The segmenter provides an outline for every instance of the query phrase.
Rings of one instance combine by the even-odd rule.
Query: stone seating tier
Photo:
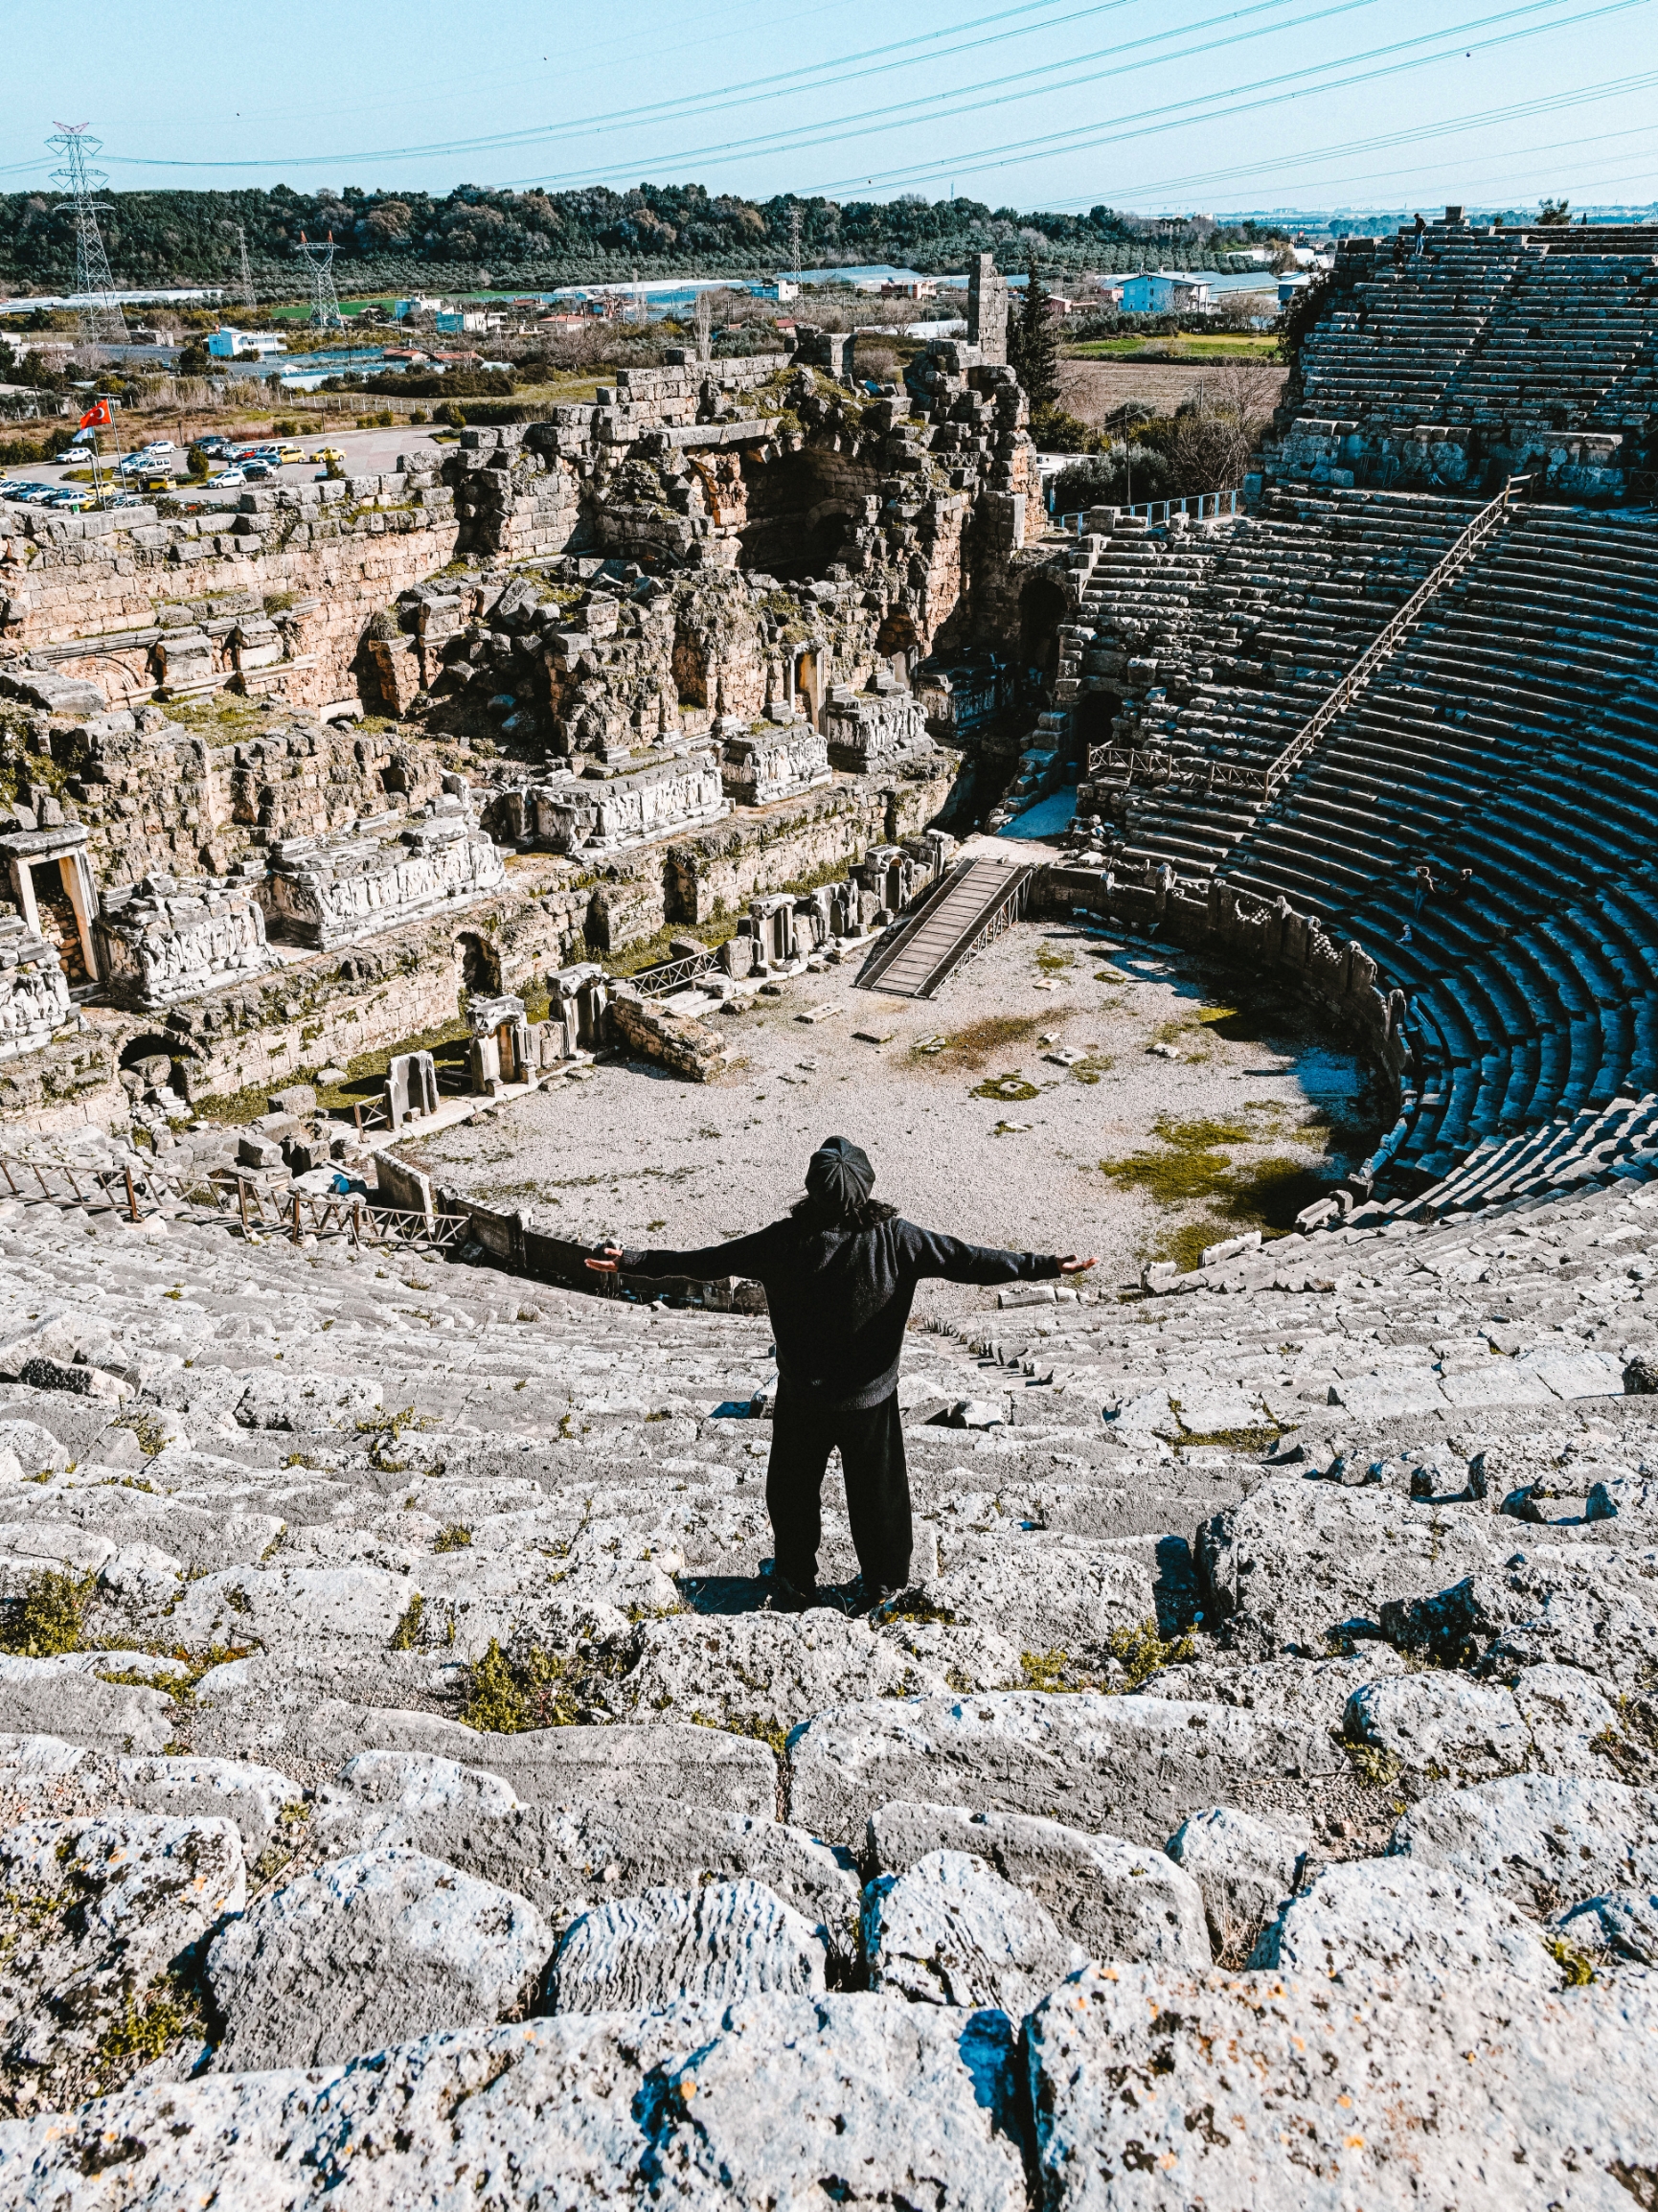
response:
[[[1646,1677],[1658,1629],[1647,1574],[1658,1329],[1644,1287],[1658,1265],[1658,1096],[1488,1144],[1421,1201],[1148,1275],[1151,1296],[1017,1287],[907,1339],[901,1399],[917,1504],[917,1589],[871,1621],[758,1611],[771,1370],[764,1319],[583,1297],[423,1252],[392,1268],[340,1242],[251,1244],[176,1213],[160,1237],[42,1203],[0,1202],[0,1601],[66,1578],[83,1648],[0,1660],[0,1845],[14,1898],[120,1866],[118,1953],[92,1912],[67,1952],[37,1932],[8,1967],[31,2053],[0,2136],[0,2183],[73,2202],[94,2145],[119,2144],[124,2187],[163,2202],[218,2184],[285,2200],[332,2173],[350,2098],[395,2091],[374,2178],[411,2203],[508,2200],[529,2175],[566,2201],[626,2203],[694,2093],[714,2205],[778,2198],[856,2157],[864,2196],[1024,2204],[1026,2154],[1056,2188],[1079,2131],[1096,2159],[1144,2156],[1147,2100],[1120,2144],[1106,2095],[1065,2101],[1066,2067],[1043,2039],[1123,1991],[1163,2024],[1145,2080],[1192,2066],[1169,2023],[1242,1987],[1255,2023],[1199,2021],[1230,2053],[1273,2006],[1284,2043],[1251,2047],[1250,2072],[1319,2126],[1295,2052],[1336,2055],[1323,1989],[1332,1955],[1366,1992],[1362,2043],[1331,2111],[1349,2133],[1432,2094],[1398,2072],[1427,2034],[1465,2065],[1479,2156],[1540,2165],[1550,2128],[1526,2117],[1566,2085],[1575,2158],[1649,2157],[1650,2033],[1626,2017],[1643,1935],[1618,1887],[1651,1854]],[[1276,2155],[1266,2110],[1244,2174],[1178,2134],[1181,2186],[1288,2212],[1306,2173]],[[199,2079],[131,2080],[158,2035],[215,2057]],[[736,2110],[763,2066],[773,2104],[737,2168]],[[995,2070],[1024,2034],[1039,2125]],[[85,2036],[102,2037],[104,2103],[79,2120]],[[1454,2115],[1413,2147],[1413,2187],[1444,2140],[1474,2155]],[[849,1535],[831,1486],[825,1570],[851,1574]],[[659,2038],[674,2037],[675,2097],[655,2107]],[[1136,2030],[1112,2013],[1101,2063],[1122,2066]],[[212,2027],[158,2011],[201,1985]],[[972,2081],[950,2087],[970,2015]],[[148,2002],[137,2052],[113,2029]]]

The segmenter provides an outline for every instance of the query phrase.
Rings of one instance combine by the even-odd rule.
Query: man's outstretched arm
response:
[[[915,1275],[974,1285],[989,1285],[1021,1280],[1041,1280],[1086,1271],[1097,1264],[1096,1259],[1023,1252],[976,1245],[904,1222],[901,1226],[906,1260]]]
[[[770,1231],[762,1229],[751,1235],[706,1247],[682,1251],[625,1248],[609,1244],[585,1260],[586,1267],[596,1272],[627,1274],[657,1280],[681,1277],[707,1281],[734,1275],[754,1275],[760,1271],[769,1245]]]

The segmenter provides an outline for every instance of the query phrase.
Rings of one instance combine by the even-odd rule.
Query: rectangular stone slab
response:
[[[1658,1998],[1643,1981],[1550,1994],[1474,1980],[1442,2000],[1411,2004],[1386,1984],[1365,1993],[1261,1974],[1234,1978],[1124,1966],[1089,1969],[1052,1994],[1031,2017],[1026,2031],[1042,2205],[1050,2212],[1134,2205],[1160,2212],[1287,2212],[1308,2206],[1391,2212],[1454,2205],[1458,2212],[1514,2212],[1518,2206],[1640,2203],[1658,2157]]]
[[[903,1798],[977,1810],[1030,1813],[1142,1842],[1162,1843],[1191,1813],[1231,1800],[1242,1782],[1271,1775],[1291,1777],[1333,1770],[1340,1755],[1316,1730],[1221,1704],[1149,1698],[1013,1692],[866,1702],[832,1709],[807,1722],[789,1738],[789,1819],[826,1840],[858,1849],[870,1815],[892,1799]]]
[[[0,2125],[0,2199],[52,2203],[56,2212],[102,2212],[113,2203],[106,2170],[119,2161],[119,2202],[253,2207],[467,2205],[469,2212],[517,2212],[526,2205],[722,2212],[806,2204],[947,2206],[950,2212],[1026,2212],[1023,2138],[1014,2097],[1014,2024],[999,2012],[969,2013],[855,1995],[761,1998],[729,2008],[549,2018],[485,2032],[437,2036],[341,2068],[244,2074],[126,2093],[42,2122]]]

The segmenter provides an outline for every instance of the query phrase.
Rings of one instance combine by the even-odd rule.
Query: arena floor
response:
[[[687,1085],[640,1063],[615,1062],[407,1151],[443,1179],[488,1202],[526,1204],[553,1235],[690,1246],[756,1228],[795,1199],[808,1152],[831,1132],[864,1145],[877,1167],[877,1191],[913,1219],[978,1242],[1100,1255],[1102,1280],[1130,1278],[1146,1257],[1195,1258],[1197,1246],[1253,1226],[1280,1227],[1374,1144],[1376,1125],[1360,1066],[1287,1004],[1241,1014],[1227,974],[1163,946],[1076,924],[1020,924],[955,973],[933,1002],[905,1002],[854,989],[852,964],[792,978],[738,1014],[707,1016],[719,1032],[736,1031],[737,1059],[714,1084]],[[1049,1055],[1068,1051],[1084,1057],[1068,1067]]]

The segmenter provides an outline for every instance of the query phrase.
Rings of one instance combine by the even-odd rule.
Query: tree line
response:
[[[1148,223],[1102,203],[1084,214],[1018,211],[959,196],[937,202],[913,194],[883,202],[848,202],[785,194],[758,202],[689,185],[642,185],[630,191],[519,192],[464,185],[442,196],[415,191],[256,189],[110,193],[102,225],[113,272],[122,286],[233,285],[238,265],[238,228],[245,237],[256,289],[263,298],[291,297],[306,288],[299,239],[334,238],[341,286],[356,291],[483,285],[534,286],[674,273],[754,275],[790,266],[797,229],[803,267],[893,261],[931,274],[960,268],[968,255],[990,250],[1005,269],[1018,268],[1034,250],[1050,271],[1186,262],[1222,249],[1283,235],[1247,225],[1220,234],[1208,224]],[[72,288],[75,271],[74,235],[54,193],[0,194],[0,287],[23,293]]]

